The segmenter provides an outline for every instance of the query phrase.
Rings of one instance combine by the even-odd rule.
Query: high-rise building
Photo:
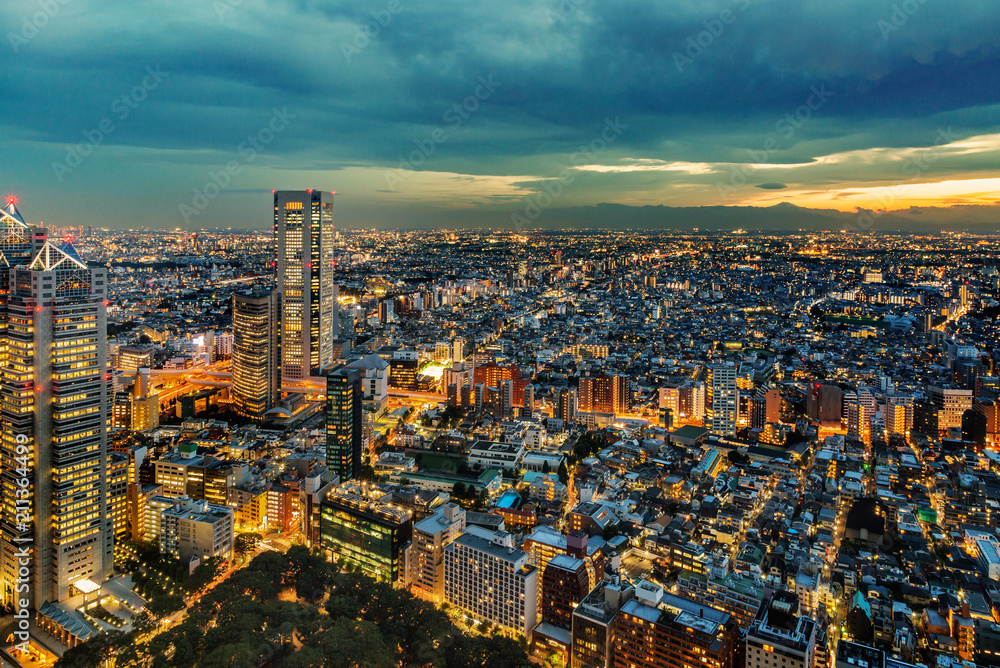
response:
[[[528,554],[513,547],[513,536],[504,532],[495,532],[490,539],[468,533],[461,536],[445,549],[445,564],[444,568],[445,596],[448,603],[462,609],[475,619],[488,622],[527,635],[535,625],[537,616],[537,600],[538,570],[528,564]]]
[[[617,577],[614,582],[601,581],[574,610],[572,624],[572,660],[571,665],[575,668],[611,668],[614,658],[615,621],[621,607],[634,596],[634,588],[627,581],[623,582]]]
[[[577,410],[577,393],[575,389],[566,387],[568,388],[560,388],[555,390],[556,396],[555,417],[562,420],[567,424],[575,421]]]
[[[929,399],[938,412],[938,430],[945,430],[952,427],[961,427],[962,417],[965,411],[972,408],[973,398],[973,393],[971,389],[962,388],[952,384],[942,384],[940,385],[931,385],[928,389]]]
[[[280,372],[281,378],[300,379],[315,376],[334,361],[333,340],[339,333],[338,287],[333,281],[334,253],[333,193],[315,190],[301,191],[278,191],[274,193],[274,216],[276,287],[280,320],[278,337]]]
[[[121,370],[128,371],[135,371],[141,368],[152,366],[153,356],[153,351],[152,347],[120,347],[118,350],[116,367]]]
[[[908,436],[913,424],[913,409],[915,400],[913,396],[896,394],[888,394],[886,398],[886,408],[885,427],[887,435],[897,435]]]
[[[465,352],[465,338],[460,336],[454,338],[451,343],[452,345],[451,357],[454,363],[455,362],[464,360]]]
[[[810,386],[810,390],[806,400],[806,411],[809,418],[818,422],[823,426],[839,428],[841,422],[843,393],[841,389],[835,385],[814,382]]]
[[[565,664],[569,661],[572,642],[572,621],[573,611],[591,590],[591,583],[585,560],[567,555],[557,555],[550,560],[542,572],[540,595],[539,623],[532,631],[531,640],[533,651],[538,654],[547,654],[553,651],[558,652]]]
[[[768,600],[763,601],[747,633],[745,668],[764,668],[775,665],[778,656],[782,668],[813,668],[816,647],[817,623],[809,617],[799,614],[800,601],[796,593],[785,591],[775,591]]]
[[[615,375],[612,380],[612,399],[613,409],[616,414],[621,415],[626,414],[631,412],[633,399],[631,385],[628,375]]]
[[[739,626],[732,615],[684,598],[664,592],[661,586],[643,580],[635,588],[636,596],[623,605],[617,617],[613,646],[613,667],[618,668],[735,668],[739,639]]]
[[[1000,400],[982,397],[975,400],[974,405],[974,409],[986,416],[985,435],[985,444],[989,446],[994,446],[1000,443],[1000,410]]]
[[[354,484],[332,488],[321,505],[321,534],[323,546],[332,552],[335,560],[341,560],[360,569],[375,578],[395,582],[405,575],[406,551],[412,538],[412,516],[410,512],[381,500],[383,494],[376,489]]]
[[[105,579],[112,571],[112,520],[107,507],[108,426],[110,415],[110,381],[107,368],[106,305],[107,278],[105,269],[87,267],[70,243],[44,242],[29,264],[4,270],[6,301],[2,312],[4,348],[0,378],[0,447],[3,460],[18,466],[5,466],[1,475],[2,507],[0,514],[0,600],[12,606],[16,599],[28,598],[37,609],[45,601],[63,601]],[[23,251],[37,242],[42,232],[22,230],[27,240],[0,244],[2,251],[23,257]],[[30,571],[27,593],[16,593],[25,560]],[[1,225],[14,225],[20,217],[6,208]],[[17,489],[27,489],[27,495],[17,495]]]
[[[501,382],[499,395],[500,399],[500,417],[503,419],[508,419],[513,417],[514,407],[514,380],[505,380]]]
[[[454,503],[448,503],[431,516],[415,524],[413,528],[413,561],[412,584],[414,594],[437,604],[444,601],[444,550],[466,529],[466,511]]]
[[[193,558],[204,560],[213,557],[228,559],[233,557],[234,535],[234,511],[230,506],[213,504],[203,500],[193,500],[188,497],[175,498],[172,507],[160,511],[160,526],[159,541],[161,550],[165,553],[177,555],[185,565]]]
[[[737,369],[730,365],[717,364],[709,367],[706,404],[707,410],[707,425],[712,433],[721,436],[736,436],[737,398]]]
[[[522,415],[530,417],[534,408],[535,396],[535,389],[534,385],[530,383],[526,385],[522,394],[522,406],[523,408]]]
[[[263,420],[265,413],[274,406],[279,394],[276,335],[276,300],[273,292],[258,292],[247,294],[237,294],[232,297],[233,327],[232,397],[234,406],[241,415],[257,420]]]
[[[355,368],[342,368],[330,374],[327,378],[327,427],[326,450],[327,465],[331,472],[339,476],[342,481],[357,478],[361,464],[363,432],[362,415],[363,400],[362,371]]]

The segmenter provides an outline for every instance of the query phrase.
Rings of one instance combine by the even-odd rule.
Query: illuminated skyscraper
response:
[[[108,424],[110,416],[110,382],[106,372],[106,269],[87,267],[70,243],[45,242],[29,263],[3,271],[8,289],[2,315],[5,353],[0,364],[0,452],[2,459],[0,521],[0,599],[9,606],[26,597],[36,609],[45,601],[62,601],[103,581],[112,571],[113,535],[107,501]],[[19,568],[27,563],[30,575],[19,581]],[[12,215],[7,209],[3,225],[10,228]],[[28,244],[41,239],[35,229]],[[18,591],[18,584],[27,584],[28,592]],[[7,237],[5,253],[13,242]]]
[[[257,292],[259,293],[233,295],[233,377],[232,394],[236,410],[241,414],[256,420],[262,420],[265,413],[273,407],[279,394],[276,348],[276,301],[273,292]]]
[[[709,366],[709,373],[707,385],[708,395],[706,403],[707,413],[706,426],[710,429],[711,433],[722,436],[735,436],[736,432],[737,396],[737,371],[734,366],[719,364]]]
[[[280,378],[300,379],[319,375],[322,369],[334,361],[333,340],[339,332],[338,289],[333,280],[334,255],[333,193],[310,190],[306,191],[278,191],[274,193],[274,215],[276,286],[280,322],[278,334]]]
[[[341,368],[327,377],[327,428],[326,451],[327,465],[331,472],[339,475],[342,482],[357,477],[361,466],[363,386],[361,369]]]

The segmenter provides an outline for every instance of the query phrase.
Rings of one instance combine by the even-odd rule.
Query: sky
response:
[[[5,0],[0,6],[4,37],[0,49],[0,194],[16,196],[25,218],[59,226],[183,228],[270,227],[272,189],[336,191],[335,218],[341,228],[509,225],[517,229],[566,224],[601,225],[609,207],[796,206],[843,211],[996,205],[1000,199],[1000,8],[996,0],[536,0],[372,0],[363,3],[314,0]]]

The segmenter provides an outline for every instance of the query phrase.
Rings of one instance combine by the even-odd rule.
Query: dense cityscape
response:
[[[334,215],[334,192],[274,191],[272,230],[116,230],[82,226],[44,226],[21,215],[25,204],[9,196],[0,212],[5,273],[2,293],[0,591],[7,627],[0,660],[10,666],[571,666],[575,668],[953,668],[1000,663],[1000,236],[955,232],[920,235],[874,230],[743,232],[493,229],[402,231],[352,229]]]

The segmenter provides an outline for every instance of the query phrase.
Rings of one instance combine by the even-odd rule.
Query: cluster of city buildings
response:
[[[263,533],[270,550],[301,541],[337,562],[461,611],[471,622],[523,636],[540,660],[554,654],[573,667],[868,668],[994,664],[1000,645],[1000,453],[997,240],[951,235],[923,238],[814,233],[768,236],[674,234],[346,233],[333,227],[333,194],[319,191],[274,192],[274,235],[202,232],[170,241],[172,266],[146,272],[163,258],[136,235],[77,231],[102,264],[87,264],[72,245],[26,223],[12,203],[3,209],[5,274],[0,391],[4,461],[16,461],[20,434],[31,440],[30,502],[4,501],[0,518],[0,596],[13,603],[17,578],[16,548],[27,539],[36,553],[31,595],[50,626],[74,611],[68,601],[112,578],[115,541],[151,541],[192,567],[213,556],[232,560],[238,533]],[[4,467],[4,490],[15,490],[22,473]]]

